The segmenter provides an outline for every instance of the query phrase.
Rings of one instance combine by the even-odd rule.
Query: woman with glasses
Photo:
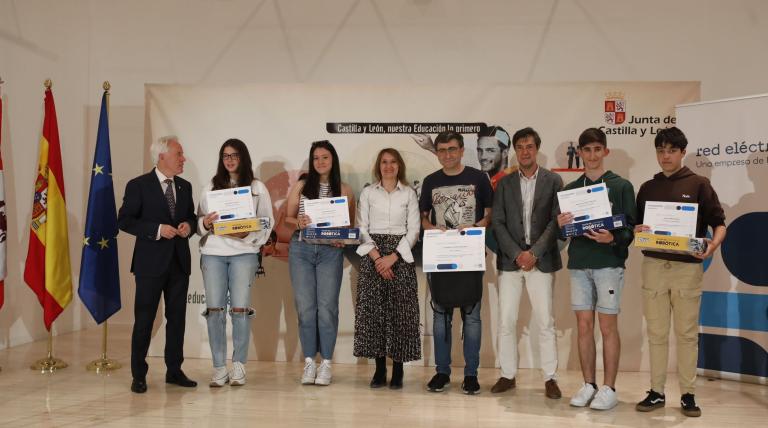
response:
[[[331,363],[338,330],[338,313],[339,295],[342,277],[343,259],[341,244],[329,245],[312,244],[302,241],[299,232],[312,223],[312,219],[305,213],[305,200],[312,199],[347,196],[350,213],[350,220],[354,219],[354,196],[349,186],[341,182],[339,160],[334,148],[329,141],[319,141],[312,144],[309,154],[309,171],[292,188],[288,198],[285,222],[296,227],[289,248],[289,267],[296,308],[299,320],[299,336],[305,360],[305,365],[301,380],[302,384],[330,385],[331,381]],[[315,358],[318,351],[322,358],[320,366],[316,365]]]
[[[259,267],[258,255],[261,247],[267,242],[274,222],[270,197],[266,186],[254,177],[251,160],[247,147],[240,139],[229,139],[221,146],[216,174],[202,192],[198,208],[201,261],[207,308],[203,314],[206,319],[213,362],[213,373],[210,383],[210,387],[220,387],[228,383],[234,386],[244,385],[246,381],[245,365],[247,361],[250,333],[250,321],[255,311],[250,305],[251,284]],[[256,232],[246,232],[217,235],[212,233],[213,224],[218,218],[218,213],[208,211],[206,196],[209,191],[240,187],[250,187],[257,218],[269,218],[269,227]],[[227,342],[226,333],[226,311],[228,305],[232,325],[232,339],[233,343],[232,370],[228,371],[226,365]]]
[[[385,148],[379,152],[373,168],[373,173],[377,182],[363,189],[358,206],[357,221],[363,242],[356,251],[361,257],[357,294],[354,345],[354,356],[375,359],[376,369],[370,384],[371,389],[386,386],[386,356],[393,360],[392,378],[389,385],[391,389],[402,389],[403,363],[421,359],[417,281],[413,256],[411,250],[417,241],[420,229],[420,215],[415,191],[408,186],[405,178],[406,168],[400,153],[393,148]]]

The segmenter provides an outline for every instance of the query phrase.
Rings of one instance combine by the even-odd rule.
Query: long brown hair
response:
[[[380,183],[382,179],[381,170],[381,164],[382,158],[384,154],[389,154],[394,157],[398,165],[397,179],[402,185],[407,185],[406,176],[406,166],[402,157],[396,149],[392,148],[384,148],[379,152],[374,165],[373,170],[373,175]]]
[[[305,179],[305,183],[301,193],[308,199],[316,199],[319,197],[320,175],[314,167],[314,153],[317,148],[322,148],[330,152],[332,157],[332,167],[328,179],[331,191],[333,197],[341,196],[341,189],[340,164],[336,150],[330,142],[326,140],[322,140],[313,142],[309,153],[309,169]]]
[[[230,147],[238,152],[239,157],[238,176],[237,187],[250,186],[254,179],[254,175],[252,167],[252,163],[248,149],[244,142],[238,139],[228,139],[223,143],[219,151],[219,157],[216,175],[211,180],[213,190],[225,189],[230,187],[230,178],[229,173],[226,169],[223,162],[223,155],[225,147]]]

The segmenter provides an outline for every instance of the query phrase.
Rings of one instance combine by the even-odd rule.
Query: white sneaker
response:
[[[230,374],[230,382],[231,386],[240,386],[245,385],[246,381],[246,377],[245,366],[241,362],[235,361],[233,364],[233,368]]]
[[[332,376],[331,373],[331,360],[324,359],[321,363],[319,367],[317,372],[317,376],[315,379],[315,384],[325,386],[330,384]]]
[[[597,391],[592,385],[588,383],[584,383],[580,390],[572,397],[570,401],[570,405],[576,407],[586,407],[595,396]]]
[[[209,384],[210,387],[221,387],[225,385],[225,384],[229,382],[229,376],[226,366],[222,367],[214,367],[213,374],[211,380]]]
[[[601,410],[607,410],[611,409],[617,405],[618,403],[617,395],[615,391],[607,385],[602,385],[598,391],[595,395],[590,405],[590,409]]]
[[[316,379],[317,371],[316,364],[312,358],[307,357],[305,360],[305,364],[301,380],[301,383],[305,385],[310,384],[314,384]]]

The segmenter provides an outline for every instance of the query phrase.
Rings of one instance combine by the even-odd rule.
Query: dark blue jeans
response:
[[[436,368],[437,373],[451,374],[451,353],[452,337],[451,333],[454,308],[446,309],[433,302],[433,334]],[[461,308],[464,314],[463,319],[463,352],[465,361],[464,376],[478,376],[479,356],[481,341],[481,321],[480,312],[481,302]]]

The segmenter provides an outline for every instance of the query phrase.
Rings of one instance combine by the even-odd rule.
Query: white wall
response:
[[[102,81],[112,82],[111,128],[115,186],[120,200],[126,180],[144,171],[144,83],[196,84],[265,83],[359,84],[470,83],[632,80],[701,80],[703,100],[766,92],[765,71],[768,67],[768,3],[761,1],[661,1],[629,2],[564,0],[560,1],[334,0],[298,0],[118,1],[114,0],[26,1],[0,0],[0,75],[4,79],[2,140],[9,222],[9,275],[6,281],[6,302],[0,313],[0,349],[45,337],[40,306],[21,278],[26,250],[33,183],[42,116],[43,79],[52,77],[62,140],[70,226],[70,248],[76,288],[81,238]],[[59,333],[93,326],[93,322],[76,297],[54,326]],[[120,235],[124,307],[132,307],[133,281],[129,273],[131,240]],[[117,323],[131,323],[132,312],[124,309],[112,319]]]

